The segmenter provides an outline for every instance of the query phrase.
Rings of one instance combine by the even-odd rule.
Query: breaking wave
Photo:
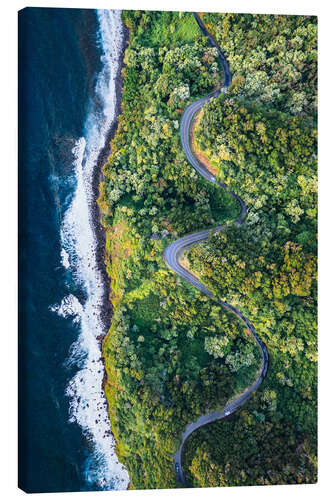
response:
[[[72,317],[74,322],[79,322],[79,337],[71,347],[68,365],[76,365],[79,369],[68,385],[66,393],[69,398],[69,420],[78,424],[89,441],[92,445],[92,451],[85,465],[86,482],[94,488],[105,489],[126,489],[129,482],[127,470],[118,461],[115,451],[115,441],[111,431],[107,403],[103,389],[104,367],[101,356],[100,338],[106,334],[102,316],[104,285],[101,273],[97,265],[97,247],[92,215],[93,191],[92,187],[93,177],[99,155],[105,144],[109,130],[116,117],[116,78],[119,67],[124,34],[119,11],[105,10],[97,10],[99,26],[99,43],[102,51],[101,62],[101,69],[97,77],[94,96],[90,103],[84,129],[84,136],[77,140],[73,149],[73,163],[76,186],[71,203],[64,215],[61,227],[62,248],[60,257],[63,266],[69,270],[76,285],[84,289],[85,299],[82,304],[75,295],[69,295],[51,309],[63,317]]]

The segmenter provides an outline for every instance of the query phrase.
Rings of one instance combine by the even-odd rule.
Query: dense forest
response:
[[[129,471],[132,488],[178,488],[172,460],[185,426],[207,410],[221,408],[254,380],[261,362],[259,350],[246,328],[232,315],[167,269],[162,258],[163,249],[178,236],[226,222],[226,229],[190,251],[184,261],[217,296],[240,308],[248,317],[269,349],[270,365],[267,378],[249,402],[236,415],[195,432],[185,445],[184,466],[188,482],[196,486],[216,486],[310,482],[316,481],[316,132],[315,128],[316,24],[315,18],[206,14],[202,17],[230,61],[233,78],[232,88],[213,102],[208,103],[196,121],[193,145],[199,155],[215,169],[222,180],[243,198],[250,210],[242,227],[232,225],[241,208],[227,192],[203,180],[188,163],[181,146],[179,127],[181,114],[188,104],[215,88],[223,78],[215,49],[209,46],[190,13],[123,11],[123,20],[130,33],[123,74],[122,112],[104,172],[99,201],[106,233],[107,269],[111,280],[112,324],[102,349],[107,372],[106,391],[118,455]]]
[[[317,331],[316,327],[317,287],[316,265],[317,245],[317,161],[316,98],[316,19],[296,16],[249,16],[205,14],[204,20],[224,50],[234,76],[232,85],[228,92],[206,106],[196,121],[194,143],[199,152],[214,168],[220,178],[233,191],[240,195],[248,207],[248,215],[242,227],[228,224],[225,230],[192,249],[187,258],[192,269],[217,296],[237,307],[248,317],[267,346],[270,354],[270,365],[264,386],[238,415],[196,433],[187,444],[185,469],[194,485],[269,484],[312,482],[316,479],[317,367]],[[218,448],[215,435],[221,435]]]

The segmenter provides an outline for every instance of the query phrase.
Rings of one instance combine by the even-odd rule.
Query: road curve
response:
[[[180,482],[185,483],[185,479],[182,468],[182,452],[185,441],[195,430],[214,421],[222,419],[233,413],[245,403],[262,382],[267,372],[268,366],[268,354],[266,346],[256,333],[254,327],[244,315],[233,306],[219,299],[215,298],[224,308],[233,313],[245,324],[253,336],[261,352],[262,358],[262,366],[259,376],[245,392],[222,409],[202,415],[194,422],[190,423],[182,434],[181,443],[174,457],[174,461],[177,478]],[[216,48],[218,52],[218,56],[222,66],[224,75],[224,81],[217,90],[189,105],[185,110],[182,116],[180,130],[182,146],[189,162],[196,170],[201,175],[207,180],[217,184],[224,189],[228,189],[225,184],[217,181],[216,177],[210,172],[200,162],[193,153],[190,146],[190,129],[195,114],[206,102],[217,97],[222,91],[226,92],[232,80],[228,64],[221,50],[205,27],[197,13],[193,14],[202,32],[208,38],[210,45]],[[193,275],[179,263],[182,253],[193,245],[208,239],[211,233],[215,233],[222,230],[224,226],[219,226],[211,230],[205,230],[182,237],[171,244],[164,250],[163,257],[167,266],[181,277],[211,298],[214,298],[212,292]],[[241,209],[240,215],[234,223],[236,225],[241,225],[247,213],[247,209],[243,200],[235,193],[228,191],[239,202]]]

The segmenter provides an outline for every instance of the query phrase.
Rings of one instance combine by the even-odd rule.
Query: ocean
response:
[[[19,12],[19,486],[27,492],[48,492],[126,489],[129,481],[127,470],[117,459],[102,385],[104,369],[101,357],[100,339],[107,333],[102,305],[105,298],[105,281],[98,263],[98,248],[93,216],[95,205],[93,185],[97,162],[108,138],[117,113],[117,83],[124,41],[124,33],[119,11],[74,9],[28,8]]]

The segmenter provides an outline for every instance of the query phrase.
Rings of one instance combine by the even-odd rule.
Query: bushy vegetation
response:
[[[202,180],[187,162],[180,143],[179,126],[181,113],[190,102],[214,88],[221,77],[215,50],[208,47],[191,14],[151,12],[123,12],[123,19],[130,30],[130,43],[125,55],[123,110],[112,146],[112,153],[104,168],[105,180],[101,185],[100,205],[106,230],[107,269],[110,276],[114,311],[111,328],[104,344],[103,351],[108,377],[106,388],[113,431],[117,440],[119,457],[129,470],[132,488],[158,488],[179,486],[174,473],[173,456],[179,444],[179,438],[186,425],[204,412],[224,405],[228,399],[252,382],[260,364],[260,354],[250,335],[232,315],[184,282],[166,268],[162,258],[163,249],[179,235],[234,219],[240,208],[230,195]],[[227,339],[223,354],[217,347],[221,337]],[[172,33],[169,38],[160,33]]]
[[[317,472],[317,459],[315,443],[311,435],[295,430],[289,419],[275,418],[276,408],[276,398],[269,390],[255,392],[245,408],[225,420],[200,429],[192,436],[187,444],[183,469],[194,487],[221,486],[239,486],[314,483]]]
[[[197,486],[244,484],[263,484],[267,482],[311,482],[314,477],[316,399],[315,386],[316,339],[315,332],[315,304],[316,158],[314,126],[310,104],[300,112],[277,101],[263,100],[234,85],[230,93],[207,105],[197,123],[195,143],[230,188],[242,196],[250,209],[246,224],[239,228],[230,224],[239,214],[239,206],[227,192],[201,179],[187,161],[180,142],[179,125],[182,112],[189,103],[215,88],[222,77],[215,50],[208,45],[190,13],[123,11],[123,20],[130,31],[129,45],[126,51],[121,115],[111,154],[104,168],[105,179],[101,186],[99,202],[106,231],[107,270],[111,278],[111,298],[114,309],[111,328],[104,342],[103,352],[107,373],[106,391],[119,458],[129,470],[132,488],[163,488],[179,486],[174,473],[173,457],[185,426],[204,412],[221,407],[254,380],[260,364],[260,353],[250,334],[236,318],[167,269],[162,258],[163,249],[179,235],[231,221],[226,230],[191,251],[188,256],[191,267],[216,295],[239,307],[249,318],[268,347],[270,355],[269,376],[255,396],[238,415],[194,433],[187,442],[184,459],[188,480]],[[207,21],[217,29],[230,18],[219,15]],[[256,450],[261,449],[265,440],[265,451],[254,467]],[[266,27],[257,44],[267,44],[268,21]],[[237,54],[237,43],[251,43],[245,36],[233,38]],[[285,80],[282,76],[275,84],[283,94]],[[230,472],[231,457],[238,457],[239,465]],[[290,18],[281,17],[276,34]],[[249,64],[245,55],[242,65]]]
[[[204,13],[203,20],[208,29],[214,36],[227,58],[233,77],[232,87],[240,94],[260,102],[267,104],[269,108],[273,106],[293,114],[303,113],[311,117],[317,112],[317,18],[310,16],[292,16],[252,14],[226,14]]]
[[[296,41],[285,36],[298,37],[298,47],[307,47],[302,61],[311,59],[314,66],[316,24],[313,18],[257,16],[206,15],[215,21],[215,37],[226,42],[225,51],[236,55],[229,60],[235,72],[234,79],[243,85],[233,85],[228,93],[205,107],[197,122],[195,143],[231,190],[239,194],[248,206],[248,216],[241,228],[231,225],[205,243],[194,247],[187,257],[191,267],[217,296],[239,308],[251,321],[269,349],[270,365],[264,386],[241,413],[226,422],[220,422],[190,438],[185,452],[189,480],[198,485],[273,484],[312,482],[316,481],[317,333],[316,329],[317,285],[316,269],[317,235],[317,143],[316,116],[309,105],[315,102],[315,72],[305,71],[300,87],[308,90],[308,104],[297,110],[290,104],[291,95],[286,68],[290,60],[283,51],[279,57],[281,74],[286,75],[283,86],[277,79],[279,98],[267,99],[267,95],[255,95],[239,76],[255,74],[250,48],[254,35],[261,52],[265,53],[284,36],[285,47],[295,47]],[[271,400],[271,409],[262,403],[265,393]],[[265,74],[270,75],[269,62],[263,57]],[[299,63],[297,52],[294,56],[293,72]],[[207,474],[207,468],[210,457],[214,466]],[[222,34],[225,29],[229,34],[228,42]],[[217,448],[216,434],[221,436]],[[259,27],[256,35],[250,30]],[[237,60],[236,53],[244,56]],[[269,20],[273,21],[271,30]]]

